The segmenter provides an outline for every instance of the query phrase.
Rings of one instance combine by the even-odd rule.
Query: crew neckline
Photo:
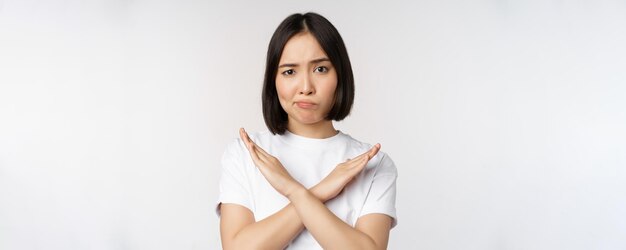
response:
[[[294,146],[305,147],[314,147],[327,146],[331,143],[338,141],[345,137],[345,134],[340,130],[336,130],[338,133],[330,137],[320,139],[318,138],[311,138],[299,135],[293,133],[286,129],[285,132],[280,138],[287,143]]]

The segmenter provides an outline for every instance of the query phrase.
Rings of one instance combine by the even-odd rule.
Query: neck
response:
[[[299,124],[291,119],[288,123],[287,129],[292,133],[300,136],[317,139],[323,139],[331,137],[338,133],[334,127],[332,121],[326,120],[313,124]]]

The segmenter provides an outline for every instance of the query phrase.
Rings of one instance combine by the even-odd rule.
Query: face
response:
[[[314,36],[307,32],[297,34],[288,40],[284,48],[280,60],[276,80],[276,86],[279,100],[282,107],[288,115],[289,119],[289,126],[299,126],[314,125],[323,122],[332,122],[324,119],[332,107],[334,102],[334,95],[337,85],[337,75],[335,70],[328,57]]]

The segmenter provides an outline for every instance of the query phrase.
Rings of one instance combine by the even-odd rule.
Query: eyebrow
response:
[[[314,64],[326,61],[331,61],[328,58],[324,57],[322,58],[320,58],[312,60],[308,63]],[[287,67],[295,67],[299,65],[295,63],[286,63],[278,66],[278,68]]]

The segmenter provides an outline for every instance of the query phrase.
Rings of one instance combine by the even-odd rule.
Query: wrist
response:
[[[311,195],[315,197],[317,196],[308,191],[302,184],[291,189],[289,193],[285,195],[291,202],[305,196]]]
[[[325,189],[324,191],[324,187],[321,183],[312,187],[309,191],[310,193],[322,202],[325,202],[329,200],[329,198],[326,194]]]

